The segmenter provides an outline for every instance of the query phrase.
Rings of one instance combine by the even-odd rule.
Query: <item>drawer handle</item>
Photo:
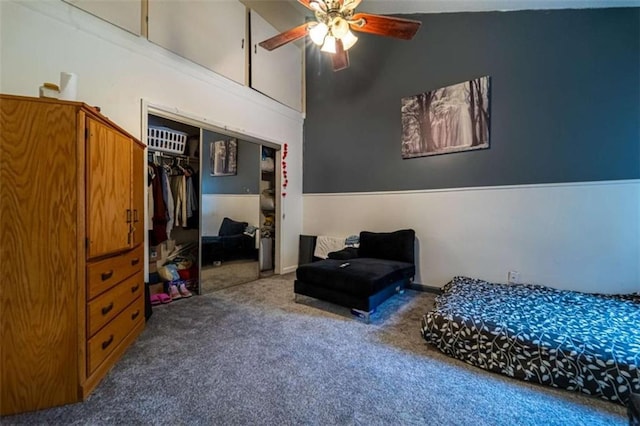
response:
[[[112,270],[110,270],[110,271],[102,273],[101,276],[102,281],[105,281],[112,277],[114,271]]]
[[[137,265],[140,261],[139,257],[131,260],[131,265],[133,266]]]
[[[105,315],[112,310],[114,305],[112,301],[108,306],[106,306],[101,309],[102,315]]]
[[[139,289],[139,284],[136,285],[132,287],[131,288],[131,292],[134,293]]]
[[[110,335],[109,339],[105,341],[101,344],[102,349],[104,350],[113,342],[114,336],[115,335]]]
[[[138,309],[136,312],[131,315],[131,319],[134,320],[139,316],[140,312]]]

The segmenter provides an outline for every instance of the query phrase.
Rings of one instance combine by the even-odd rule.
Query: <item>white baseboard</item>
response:
[[[295,272],[297,268],[297,265],[293,265],[295,266],[291,266],[282,268],[282,274],[286,274],[288,273]]]

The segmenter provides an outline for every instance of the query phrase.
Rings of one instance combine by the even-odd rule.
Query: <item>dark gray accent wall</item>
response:
[[[640,178],[640,8],[438,14],[403,15],[424,22],[413,41],[405,41],[359,33],[359,42],[349,51],[351,68],[333,73],[327,56],[314,46],[306,50],[306,116],[304,128],[304,171],[303,192],[311,193],[427,189],[499,185],[632,179]],[[489,149],[402,160],[400,99],[485,75],[491,76],[491,128]]]
[[[202,194],[259,194],[261,145],[242,140],[238,140],[237,174],[232,176],[211,176],[210,149],[211,142],[230,138],[229,136],[206,130],[203,131],[202,184]]]

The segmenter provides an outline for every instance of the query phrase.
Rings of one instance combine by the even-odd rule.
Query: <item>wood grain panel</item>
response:
[[[131,151],[132,140],[124,136],[115,130],[95,120],[87,118],[89,133],[87,143],[87,233],[89,239],[88,256],[92,258],[124,250],[131,246],[128,221],[132,216],[131,207]]]
[[[86,234],[86,214],[85,191],[85,135],[86,113],[83,109],[77,112],[76,121],[76,142],[78,149],[78,153],[76,161],[76,166],[79,178],[76,183],[78,200],[77,217],[77,226],[79,233],[83,232],[78,238],[76,244],[77,248],[78,260],[76,263],[77,285],[78,292],[76,300],[78,324],[76,332],[78,343],[78,363],[76,370],[78,373],[80,384],[86,380],[86,321],[82,320],[86,318],[86,295],[87,291],[86,280],[85,244]]]
[[[78,189],[76,122],[77,106],[23,101],[5,97],[0,100],[0,210],[1,250],[0,275],[4,281],[0,288],[0,301],[2,308],[0,319],[0,380],[0,406],[2,415],[74,402],[78,397],[77,274],[77,215]]]
[[[141,297],[143,290],[143,270],[125,280],[112,289],[93,300],[88,305],[88,330],[87,337],[92,336],[119,313],[136,298]]]

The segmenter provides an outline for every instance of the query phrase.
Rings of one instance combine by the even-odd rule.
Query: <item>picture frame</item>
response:
[[[472,80],[444,87],[402,99],[401,107],[402,119],[402,159],[484,149],[489,148],[490,123],[490,76],[484,76]]]
[[[210,176],[231,176],[237,174],[237,160],[238,146],[237,139],[233,138],[227,139],[210,142]]]

